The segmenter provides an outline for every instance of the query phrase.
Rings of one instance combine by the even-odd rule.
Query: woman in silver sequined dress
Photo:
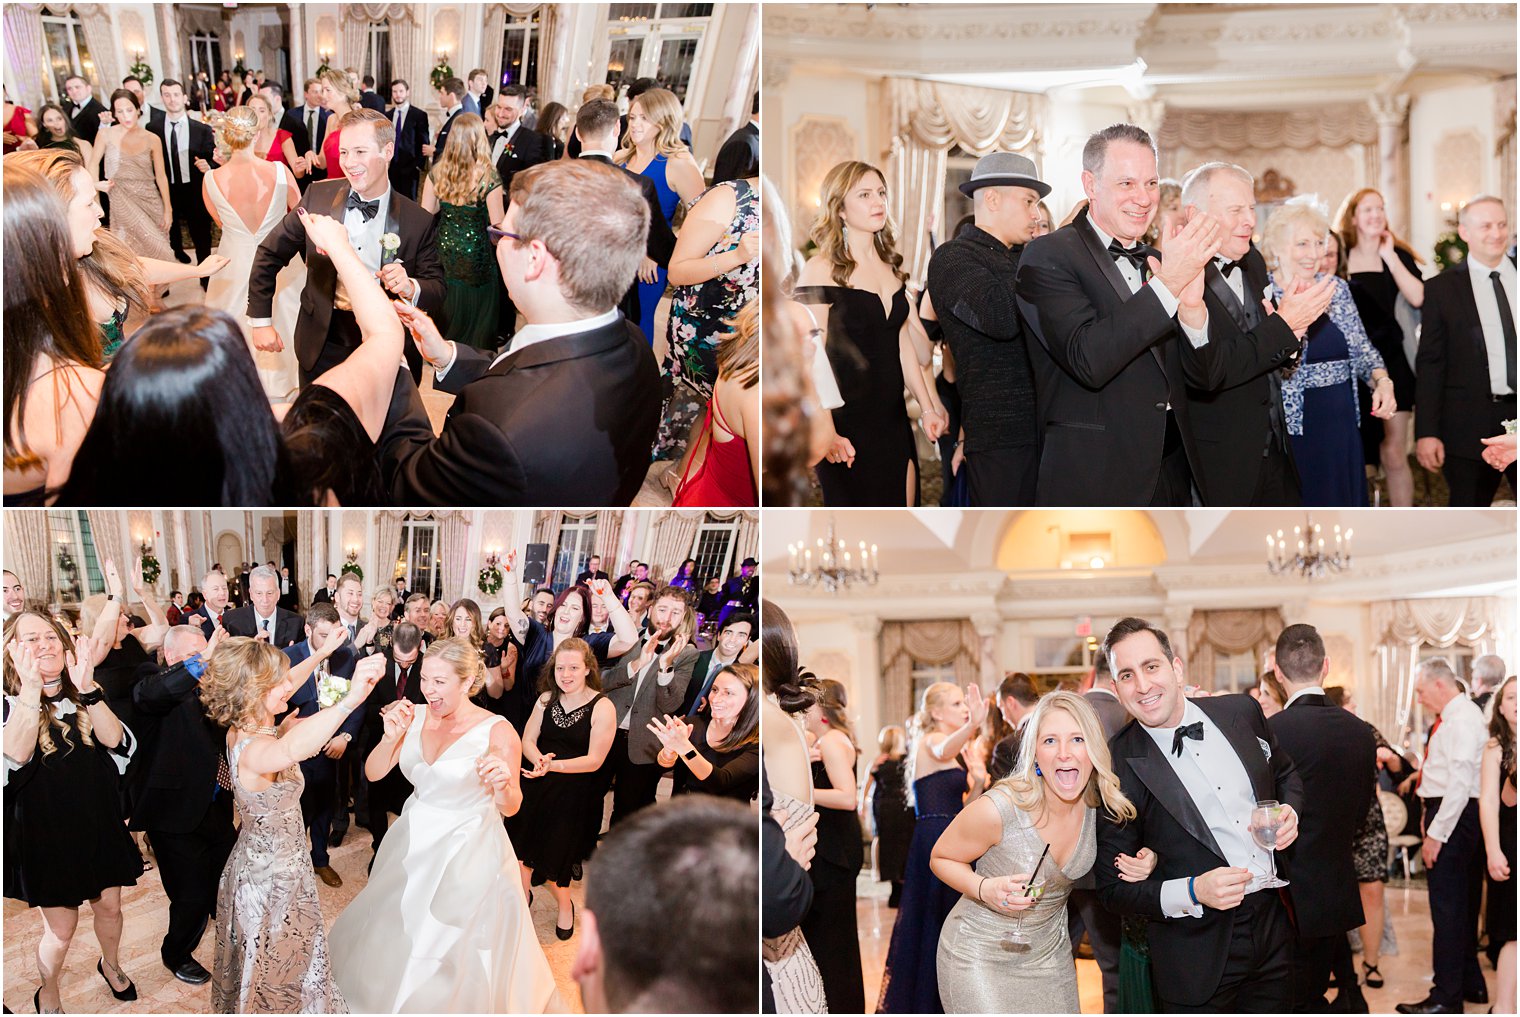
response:
[[[938,878],[963,895],[944,924],[937,954],[938,984],[946,1013],[1080,1013],[1075,967],[1067,928],[1067,901],[1074,883],[1094,865],[1098,807],[1122,819],[1136,815],[1112,770],[1102,726],[1090,705],[1076,693],[1054,692],[1043,697],[1026,726],[1015,771],[959,813],[934,846],[930,867]],[[1120,869],[1125,879],[1143,879],[1154,866],[1156,856],[1147,849],[1137,858],[1120,857]]]

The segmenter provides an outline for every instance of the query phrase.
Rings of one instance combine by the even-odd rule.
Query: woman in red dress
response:
[[[0,117],[3,122],[3,153],[8,154],[14,151],[37,148],[34,139],[38,132],[31,110],[13,103],[10,99],[7,90],[4,95],[3,113]]]
[[[304,176],[308,168],[307,159],[297,155],[291,133],[278,127],[268,101],[261,95],[255,94],[247,104],[254,112],[258,121],[258,131],[251,146],[256,156],[267,161],[285,163],[298,178]]]
[[[673,501],[674,506],[714,506],[745,507],[758,505],[760,391],[758,387],[758,316],[756,302],[748,302],[733,321],[735,332],[722,340],[717,353],[718,375],[701,429],[689,444],[679,486]]]

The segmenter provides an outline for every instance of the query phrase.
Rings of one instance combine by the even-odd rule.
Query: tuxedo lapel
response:
[[[1169,762],[1164,757],[1161,750],[1146,731],[1135,728],[1130,741],[1139,742],[1139,754],[1127,756],[1129,764],[1139,778],[1172,817],[1192,836],[1224,861],[1225,856],[1211,832],[1206,821]]]
[[[1242,305],[1236,298],[1226,279],[1214,263],[1210,262],[1205,269],[1205,284],[1214,297],[1221,303],[1237,326],[1244,331],[1250,331]]]
[[[399,239],[402,235],[398,213],[398,203],[402,196],[393,186],[390,199],[387,203],[387,213],[383,232],[395,234]],[[382,248],[382,263],[385,256]]]
[[[1211,721],[1223,731],[1247,773],[1257,801],[1275,799],[1276,793],[1269,761],[1262,744],[1254,733],[1223,709],[1217,711],[1207,708],[1204,704],[1214,705],[1207,699],[1194,700]]]
[[[1083,238],[1084,245],[1102,274],[1114,289],[1121,301],[1127,301],[1134,295],[1110,254],[1100,242],[1084,211],[1076,221],[1079,234]]]

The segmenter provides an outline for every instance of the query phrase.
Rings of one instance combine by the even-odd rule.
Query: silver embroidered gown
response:
[[[243,738],[228,758],[241,829],[222,876],[217,903],[217,931],[212,978],[212,1010],[223,1013],[348,1013],[348,1006],[332,977],[328,946],[299,801],[305,783],[298,766],[289,767],[264,791],[246,790],[237,777],[239,756],[253,738]]]
[[[1075,853],[1062,870],[1049,855],[1039,867],[1046,886],[1042,897],[1022,914],[1022,931],[1028,943],[1012,942],[1015,919],[994,911],[970,897],[961,897],[943,926],[937,953],[937,973],[941,999],[945,1013],[1080,1013],[1076,974],[1067,925],[1067,902],[1074,882],[1092,868],[1096,852],[1096,810],[1087,808]],[[997,786],[988,792],[1002,819],[1002,837],[974,866],[978,875],[991,877],[1031,872],[1046,845],[1032,825],[1033,816],[1017,808],[1007,787]]]
[[[159,190],[151,151],[145,150],[136,154],[128,154],[121,149],[119,138],[111,131],[102,159],[106,178],[114,185],[109,193],[110,207],[110,230],[130,247],[137,256],[169,261],[175,260],[167,234],[160,226],[164,210],[162,195]]]

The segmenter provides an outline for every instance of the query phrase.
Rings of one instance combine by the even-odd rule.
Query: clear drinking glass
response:
[[[1255,843],[1267,853],[1270,870],[1269,878],[1255,880],[1252,890],[1288,886],[1288,881],[1279,878],[1276,873],[1275,862],[1275,844],[1284,819],[1285,806],[1274,800],[1257,801],[1251,813],[1249,829]]]

